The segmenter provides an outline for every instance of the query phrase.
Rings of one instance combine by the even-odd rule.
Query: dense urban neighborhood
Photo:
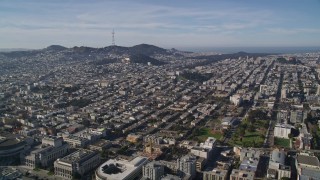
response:
[[[0,179],[85,179],[108,180],[132,179],[153,180],[189,180],[193,179],[214,180],[293,179],[310,180],[320,179],[320,53],[274,54],[241,52],[230,54],[185,52],[174,49],[163,49],[152,45],[143,44],[130,47],[110,46],[103,48],[78,47],[68,48],[56,45],[39,50],[4,52],[0,53]]]

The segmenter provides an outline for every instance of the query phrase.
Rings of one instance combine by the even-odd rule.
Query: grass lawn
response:
[[[274,140],[274,145],[276,146],[280,146],[286,148],[290,148],[290,140],[289,139],[279,138],[275,137]]]
[[[232,145],[240,145],[246,147],[261,147],[264,142],[264,137],[261,137],[261,134],[264,134],[264,132],[258,131],[252,132],[246,131],[244,136],[243,136],[241,141],[241,137],[239,137],[235,139],[232,139],[228,142]]]
[[[208,137],[213,137],[217,139],[218,140],[222,137],[222,133],[212,133],[210,128],[202,128],[201,127],[200,132],[197,137],[200,141],[204,142]]]

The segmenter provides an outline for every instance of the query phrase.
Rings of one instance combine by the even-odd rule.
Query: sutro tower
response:
[[[112,46],[115,46],[115,33],[113,28],[112,35]]]

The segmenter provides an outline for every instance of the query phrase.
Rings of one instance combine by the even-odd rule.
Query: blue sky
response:
[[[81,46],[103,47],[111,44],[111,33],[114,27],[116,45],[129,46],[144,43],[152,44],[167,48],[218,47],[249,47],[320,46],[320,0],[310,0],[306,1],[296,0],[205,0],[198,1],[190,0],[60,0],[0,0],[0,48],[42,48],[52,44],[60,44],[68,47]]]

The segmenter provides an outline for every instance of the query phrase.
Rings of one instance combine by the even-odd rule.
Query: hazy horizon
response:
[[[115,43],[120,45],[129,46],[142,43],[155,44],[161,47],[227,47],[262,46],[267,47],[278,46],[320,46],[320,24],[316,23],[320,14],[320,0],[311,0],[306,3],[298,0],[283,0],[257,1],[253,0],[239,1],[235,0],[225,1],[205,0],[197,2],[191,0],[163,1],[149,1],[145,0],[131,1],[127,0],[111,1],[99,1],[69,0],[45,1],[35,0],[25,1],[3,0],[0,4],[0,27],[0,48],[21,48],[38,49],[44,47],[48,44],[59,44],[69,47],[74,45],[79,46],[101,47],[113,44],[111,30],[115,29]]]
[[[200,52],[204,52],[229,53],[235,53],[243,51],[243,52],[252,53],[303,53],[320,52],[320,46],[308,47],[307,46],[295,47],[294,46],[288,47],[283,46],[281,47],[273,46],[275,47],[162,47],[155,44],[151,44],[149,45],[154,45],[161,48],[167,49],[171,49],[173,48],[181,51]],[[35,49],[21,48],[0,48],[0,52],[21,51],[37,50],[46,48],[47,47],[48,47],[52,45],[48,45],[48,46],[40,48]],[[107,46],[99,47],[85,46],[84,47],[100,48],[109,47]],[[71,47],[63,46],[68,48],[77,47],[75,46],[69,46]],[[121,46],[124,47],[132,47],[130,46]],[[118,45],[116,46],[120,46],[122,45]]]

